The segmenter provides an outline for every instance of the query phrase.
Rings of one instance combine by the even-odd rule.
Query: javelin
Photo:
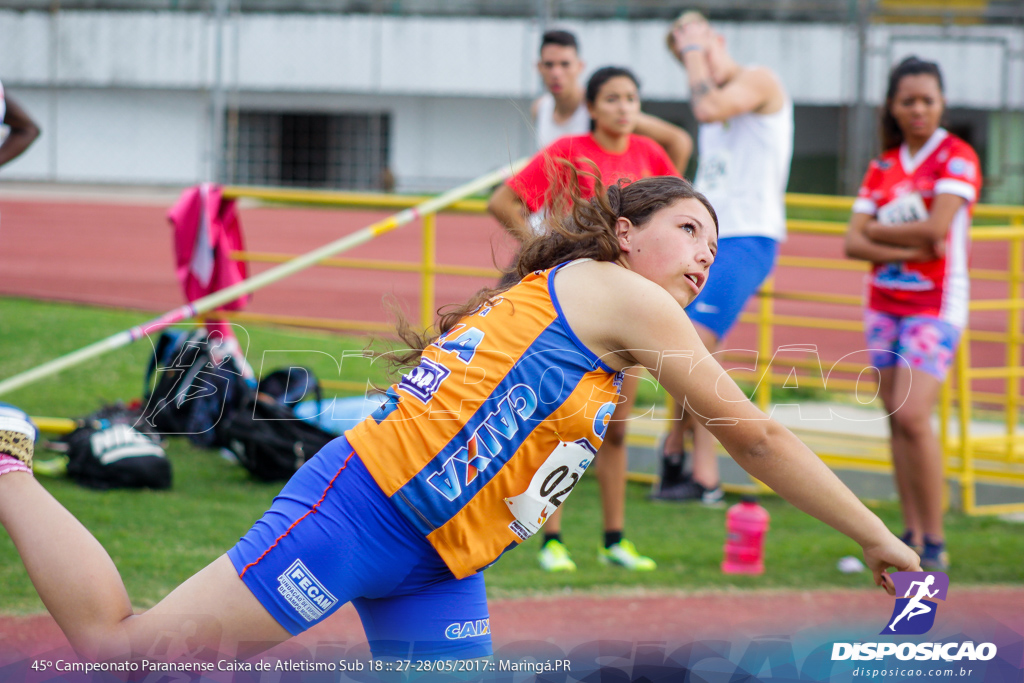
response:
[[[14,376],[0,382],[0,395],[21,387],[102,354],[127,345],[160,329],[191,318],[224,305],[240,297],[316,264],[321,261],[365,243],[427,214],[433,213],[456,201],[476,192],[488,189],[518,171],[529,160],[524,158],[426,201],[414,207],[404,210],[253,277],[172,310],[154,319],[118,333]]]

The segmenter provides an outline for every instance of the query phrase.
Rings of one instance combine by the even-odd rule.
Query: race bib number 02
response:
[[[929,216],[920,193],[912,192],[896,198],[878,209],[877,214],[877,222],[886,225],[897,225],[906,223],[926,220]]]
[[[515,533],[528,536],[535,534],[571,492],[594,457],[593,452],[578,443],[562,442],[553,451],[534,475],[526,491],[513,497],[504,499],[518,523]]]

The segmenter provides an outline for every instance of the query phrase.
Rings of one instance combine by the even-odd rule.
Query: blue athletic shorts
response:
[[[458,581],[428,541],[398,512],[373,479],[344,436],[331,442],[291,478],[268,511],[227,554],[241,578],[271,615],[294,636],[321,621],[349,601],[356,606],[374,657],[461,659],[489,656],[492,652],[488,610],[482,572]]]
[[[709,278],[702,291],[686,309],[689,319],[710,329],[719,340],[723,339],[738,319],[747,301],[757,290],[770,273],[775,263],[778,251],[778,242],[770,238],[757,236],[740,236],[720,239],[715,260],[710,270]]]

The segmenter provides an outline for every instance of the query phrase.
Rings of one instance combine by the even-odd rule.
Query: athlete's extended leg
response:
[[[657,499],[663,489],[667,490],[686,482],[689,475],[687,468],[689,458],[686,451],[686,433],[692,434],[694,421],[692,415],[685,413],[681,403],[670,399],[668,413],[668,424],[669,428],[664,437],[657,455],[660,461],[658,474],[659,478],[652,491],[652,497]]]
[[[625,520],[626,477],[628,466],[628,450],[626,442],[629,422],[636,397],[639,380],[637,376],[627,371],[622,382],[621,393],[622,401],[616,405],[607,429],[604,440],[595,460],[596,473],[600,490],[605,531],[623,531]]]
[[[635,403],[639,381],[639,369],[625,373],[621,389],[621,398],[612,415],[601,447],[598,452],[595,463],[601,498],[604,524],[604,534],[603,545],[599,550],[598,558],[601,563],[620,566],[630,570],[647,571],[656,569],[655,561],[639,553],[631,542],[623,536],[625,518],[628,459],[627,433],[633,407]]]
[[[941,382],[931,374],[899,365],[894,372],[893,393],[897,400],[905,395],[906,399],[895,411],[890,418],[893,432],[894,466],[898,470],[900,496],[909,493],[910,506],[903,505],[907,525],[916,524],[923,534],[939,541],[943,539],[942,491],[943,481],[941,447],[931,424],[931,415],[938,398]]]
[[[544,571],[555,572],[575,571],[577,567],[571,556],[567,547],[563,544],[560,533],[561,525],[562,509],[560,505],[549,517],[543,528],[542,546],[538,556],[538,561]]]
[[[677,420],[674,424],[672,433],[679,432],[688,425],[693,429],[693,447],[692,470],[687,476],[680,476],[678,481],[666,486],[663,482],[652,495],[653,499],[672,501],[700,501],[709,505],[718,503],[723,497],[720,480],[716,451],[717,442],[710,432],[688,414],[687,419]],[[714,331],[699,322],[693,321],[695,329],[709,351],[714,353],[718,344],[718,338]],[[663,460],[662,471],[668,470]],[[675,442],[681,444],[681,437],[677,437]],[[665,451],[669,453],[667,441]]]
[[[289,634],[267,612],[238,577],[228,559],[223,556],[184,583],[151,610],[135,616],[123,582],[110,557],[90,532],[28,473],[14,472],[0,476],[0,522],[10,535],[41,598],[77,652],[94,661],[145,655],[157,638],[186,628],[191,633],[190,644],[234,656],[240,644],[258,651],[289,638]]]
[[[548,518],[544,525],[543,529],[545,534],[556,535],[560,535],[562,510],[560,505]]]
[[[716,448],[717,441],[705,427],[695,420],[694,425],[694,454],[692,479],[705,489],[712,490],[719,486],[720,478]],[[713,331],[700,323],[693,323],[699,336],[709,352],[714,353],[717,349],[720,342]]]
[[[906,395],[895,396],[895,366],[879,369],[879,395],[887,412],[890,428],[890,445],[892,458],[894,481],[898,496],[904,525],[905,541],[913,547],[919,547],[922,543],[922,525],[911,487],[911,480],[914,475],[911,458],[907,455],[909,446],[902,431],[895,422],[895,412],[906,400]]]

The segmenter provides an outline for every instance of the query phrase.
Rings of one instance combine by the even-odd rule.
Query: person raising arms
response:
[[[546,205],[564,198],[552,195],[566,185],[567,162],[578,171],[595,170],[604,183],[614,183],[621,179],[633,180],[658,175],[678,175],[665,151],[651,139],[635,134],[641,104],[637,79],[629,70],[619,67],[604,67],[596,71],[587,82],[586,97],[588,110],[593,122],[592,133],[560,138],[534,157],[524,169],[493,193],[487,208],[519,242],[527,242],[534,233],[534,223]],[[648,571],[657,568],[654,560],[640,554],[629,540],[624,537],[627,463],[626,427],[635,401],[638,378],[630,374],[625,377],[622,388],[622,401],[617,407],[596,464],[604,519],[604,540],[598,551],[598,560],[633,570]],[[561,537],[561,511],[548,521],[538,561],[546,571],[574,571],[577,567]],[[593,175],[579,175],[584,198],[592,197],[595,189]],[[502,282],[506,284],[516,281],[516,273],[510,273]]]
[[[583,86],[579,82],[585,66],[579,56],[577,39],[573,33],[563,30],[551,30],[543,34],[537,67],[546,91],[531,104],[531,115],[534,125],[537,149],[543,149],[562,136],[587,134],[591,129],[591,119]],[[635,133],[649,137],[663,147],[680,176],[685,172],[693,149],[693,140],[686,131],[657,117],[640,112]]]
[[[679,177],[657,177],[597,190],[592,201],[582,200],[573,188],[571,214],[557,217],[550,234],[529,241],[516,263],[522,281],[505,291],[486,290],[441,318],[437,337],[409,341],[423,344],[419,362],[388,390],[389,400],[372,416],[327,446],[295,473],[261,520],[232,548],[147,611],[135,614],[116,567],[95,538],[33,478],[30,467],[34,429],[23,413],[7,406],[0,413],[0,523],[9,533],[42,600],[77,652],[88,660],[116,661],[145,656],[156,640],[186,635],[191,651],[247,658],[324,620],[349,600],[358,608],[374,656],[449,660],[490,656],[490,630],[454,639],[444,635],[451,624],[488,618],[482,570],[529,537],[564,499],[601,443],[614,400],[617,375],[628,367],[643,365],[718,438],[740,465],[796,506],[860,543],[876,584],[895,592],[887,569],[917,570],[917,556],[885,527],[803,443],[752,405],[705,347],[683,311],[703,287],[716,250],[717,222],[710,203]]]
[[[677,19],[667,36],[667,47],[686,69],[693,113],[699,123],[698,138],[699,158],[695,186],[706,195],[719,212],[721,227],[720,251],[715,276],[687,311],[707,348],[715,352],[734,325],[747,302],[771,273],[777,256],[778,245],[786,236],[784,199],[793,147],[793,105],[776,74],[764,67],[740,65],[728,52],[724,37],[715,31],[699,12],[686,12]],[[651,497],[672,501],[698,500],[710,505],[723,499],[714,440],[698,423],[681,419],[682,408],[675,405],[672,424],[663,445],[659,480]],[[688,471],[683,447],[685,430],[692,425],[694,446],[692,471]]]
[[[930,419],[968,317],[969,285],[967,262],[972,208],[980,193],[982,179],[978,157],[969,144],[940,127],[945,105],[941,72],[936,64],[910,56],[891,69],[881,123],[882,155],[869,164],[850,219],[846,241],[846,255],[872,263],[864,325],[871,361],[879,371],[879,394],[889,415],[893,470],[904,522],[903,540],[920,552],[923,568],[945,570],[949,565],[944,539],[942,504],[943,473],[941,446]]]

